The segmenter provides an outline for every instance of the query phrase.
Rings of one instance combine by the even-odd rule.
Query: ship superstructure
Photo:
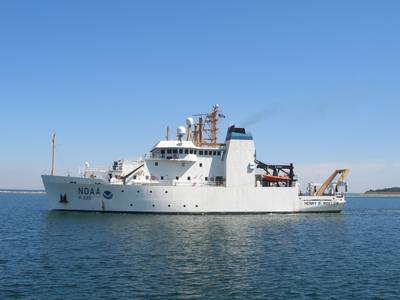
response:
[[[293,164],[279,165],[263,163],[257,159],[253,136],[244,128],[238,128],[233,125],[229,127],[223,143],[218,143],[219,122],[224,116],[216,104],[210,113],[189,117],[186,121],[186,127],[178,126],[176,139],[171,139],[168,127],[165,140],[160,141],[142,158],[136,161],[119,160],[114,162],[111,168],[103,169],[90,168],[87,163],[80,177],[46,175],[42,176],[52,209],[61,210],[73,210],[119,212],[176,213],[256,213],[279,212],[283,213],[300,212],[339,212],[344,208],[345,200],[341,187],[347,188],[345,181],[348,170],[338,170],[322,185],[310,184],[306,193],[302,194],[294,172]],[[198,117],[196,123],[192,117]],[[338,180],[333,182],[338,175]]]

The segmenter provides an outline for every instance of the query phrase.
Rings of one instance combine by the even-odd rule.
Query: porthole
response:
[[[170,203],[169,205],[168,203],[168,207],[171,207]]]
[[[121,190],[122,194],[124,191],[125,190]]]
[[[199,167],[202,167],[204,165],[201,163],[200,162]]]
[[[131,208],[133,205],[134,204],[130,204]]]
[[[169,191],[165,191],[166,195],[168,192]]]
[[[137,193],[140,193],[139,189],[138,191],[137,189]]]
[[[196,209],[198,206],[199,205],[195,205]]]
[[[152,193],[151,189],[149,192],[150,193]]]
[[[155,204],[153,204],[152,207],[155,207]]]
[[[186,207],[186,205],[183,205],[183,207]]]
[[[164,180],[164,176],[161,176],[161,180]]]

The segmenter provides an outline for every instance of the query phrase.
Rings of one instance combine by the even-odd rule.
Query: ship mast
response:
[[[214,147],[218,146],[217,139],[218,141],[219,124],[220,118],[225,118],[220,109],[218,104],[213,106],[213,110],[210,113],[193,115],[194,116],[199,116],[199,120],[196,125],[197,129],[196,135],[198,136],[193,140],[197,141],[197,145],[201,147],[202,146],[209,146]]]
[[[52,155],[51,172],[51,176],[54,176],[55,170],[55,164],[56,148],[56,134],[54,133],[52,137]]]

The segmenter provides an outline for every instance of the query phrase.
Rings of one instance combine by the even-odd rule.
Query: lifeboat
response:
[[[286,176],[279,176],[267,175],[263,175],[263,181],[272,182],[286,182],[290,181],[290,178]]]

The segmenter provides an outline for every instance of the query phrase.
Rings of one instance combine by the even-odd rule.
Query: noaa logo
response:
[[[111,191],[104,191],[103,193],[103,197],[107,199],[112,199],[113,197],[113,195]]]

